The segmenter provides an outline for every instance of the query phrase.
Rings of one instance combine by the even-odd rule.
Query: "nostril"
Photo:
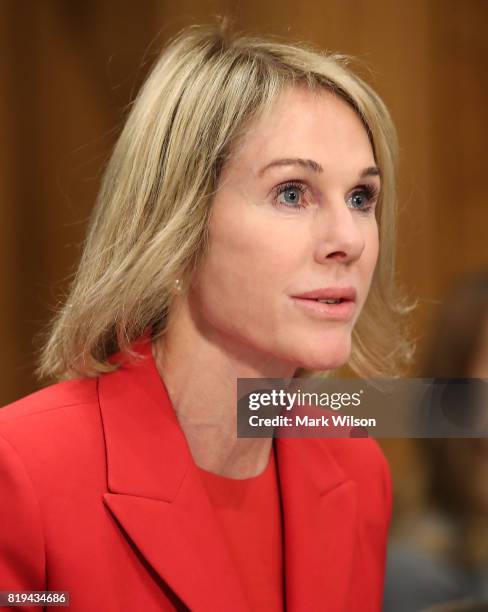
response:
[[[328,254],[327,257],[329,259],[343,259],[347,258],[347,254],[345,252],[341,251],[335,251],[335,252]]]

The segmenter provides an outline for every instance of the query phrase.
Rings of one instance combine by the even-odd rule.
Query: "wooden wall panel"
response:
[[[0,322],[3,350],[0,357],[0,405],[35,389],[33,336],[47,320],[73,269],[105,162],[123,122],[126,109],[151,65],[155,52],[169,36],[187,24],[208,20],[214,14],[233,10],[241,28],[300,39],[360,57],[372,68],[361,70],[386,101],[397,125],[401,144],[400,190],[402,210],[399,244],[399,277],[411,294],[422,298],[415,323],[420,340],[447,285],[464,271],[487,263],[486,234],[488,215],[484,181],[487,40],[482,29],[488,18],[488,4],[482,0],[413,0],[404,3],[387,0],[352,0],[260,2],[251,0],[241,4],[185,0],[176,5],[156,0],[122,3],[115,0],[21,2],[6,0],[0,4],[0,76],[1,80],[0,123],[3,144],[0,165],[0,236],[2,317]]]

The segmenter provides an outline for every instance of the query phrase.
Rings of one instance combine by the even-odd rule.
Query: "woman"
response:
[[[4,590],[69,590],[71,610],[214,610],[364,611],[381,609],[386,534],[392,504],[387,463],[375,443],[369,440],[237,439],[235,432],[235,388],[237,378],[318,375],[347,363],[360,375],[393,374],[404,347],[394,320],[393,269],[395,131],[379,97],[347,68],[346,59],[300,46],[232,34],[223,27],[192,27],[178,34],[165,49],[135,102],[109,164],[71,293],[53,324],[42,355],[40,373],[61,381],[0,411],[0,495],[10,503],[2,509],[0,586]],[[319,290],[311,296],[334,302],[321,304],[298,297]]]

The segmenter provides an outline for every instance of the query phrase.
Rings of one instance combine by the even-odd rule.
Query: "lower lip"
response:
[[[355,303],[353,301],[347,300],[337,304],[328,304],[309,299],[294,297],[291,299],[299,306],[305,309],[309,312],[322,319],[327,319],[331,320],[344,321],[349,320],[353,315]]]

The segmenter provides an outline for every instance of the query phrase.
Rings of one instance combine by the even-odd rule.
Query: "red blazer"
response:
[[[0,590],[54,590],[70,592],[71,612],[149,612],[192,609],[197,612],[249,612],[240,583],[186,441],[152,357],[149,342],[140,340],[134,347],[146,358],[124,365],[115,372],[91,378],[60,382],[0,409]],[[275,439],[284,519],[284,563],[287,612],[376,612],[381,610],[387,530],[391,508],[390,478],[386,462],[376,443],[368,439]],[[42,608],[26,607],[15,609],[38,610]]]

